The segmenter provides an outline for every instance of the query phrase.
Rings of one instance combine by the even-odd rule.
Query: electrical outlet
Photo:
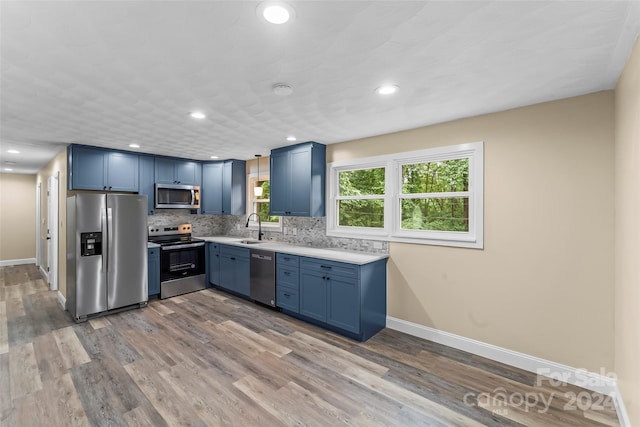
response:
[[[283,227],[283,231],[284,235],[287,235],[288,233],[288,227],[284,226],[286,227]]]
[[[376,249],[382,249],[382,242],[376,241],[374,241],[373,244],[373,248]]]
[[[297,228],[292,228],[292,233],[295,237],[297,234]]]
[[[236,230],[238,230],[239,232],[240,228],[240,224],[236,224]]]

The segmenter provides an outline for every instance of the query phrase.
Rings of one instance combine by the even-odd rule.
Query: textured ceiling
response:
[[[1,26],[0,165],[4,171],[7,161],[16,161],[13,171],[34,173],[68,142],[124,149],[131,143],[142,145],[138,151],[206,160],[211,156],[246,159],[286,144],[286,135],[328,144],[613,88],[640,29],[639,2],[609,1],[564,2],[548,1],[429,1],[291,1],[297,17],[285,25],[270,25],[255,14],[258,2],[242,1],[51,1],[0,1]],[[386,82],[397,84],[401,90],[393,96],[381,97],[373,89]],[[277,82],[287,82],[295,89],[289,97],[276,96],[270,88]],[[187,116],[192,109],[204,111],[208,118],[198,122]],[[24,152],[19,155],[6,154],[11,147]]]

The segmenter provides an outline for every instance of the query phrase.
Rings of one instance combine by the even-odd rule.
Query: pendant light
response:
[[[254,195],[257,197],[262,197],[263,193],[263,190],[260,179],[260,173],[259,164],[261,156],[262,155],[256,154],[255,157],[257,158],[258,166],[258,173],[256,182],[254,188]]]

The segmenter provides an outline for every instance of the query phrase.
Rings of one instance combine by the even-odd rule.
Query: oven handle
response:
[[[205,242],[197,242],[195,243],[191,243],[178,245],[174,245],[162,246],[161,249],[164,250],[182,249],[187,248],[193,248],[197,247],[204,246]]]

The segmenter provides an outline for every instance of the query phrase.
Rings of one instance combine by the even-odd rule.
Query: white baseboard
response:
[[[57,293],[57,297],[58,301],[61,305],[64,310],[66,310],[66,299],[63,294],[59,291]]]
[[[614,397],[614,402],[618,416],[621,427],[631,427],[632,425],[627,412],[625,405],[623,401],[622,396],[617,386],[616,387],[616,393]]]
[[[0,266],[25,265],[23,264],[35,264],[36,260],[35,258],[27,258],[25,259],[1,260],[0,262]]]
[[[48,276],[48,272],[42,267],[44,266],[38,266],[38,267],[46,282],[49,283]]]
[[[549,381],[555,381],[574,385],[613,397],[622,427],[630,426],[625,408],[615,380],[604,373],[595,373],[561,364],[533,356],[464,337],[393,317],[387,316],[386,326],[391,329],[464,351],[528,371],[549,378]]]

